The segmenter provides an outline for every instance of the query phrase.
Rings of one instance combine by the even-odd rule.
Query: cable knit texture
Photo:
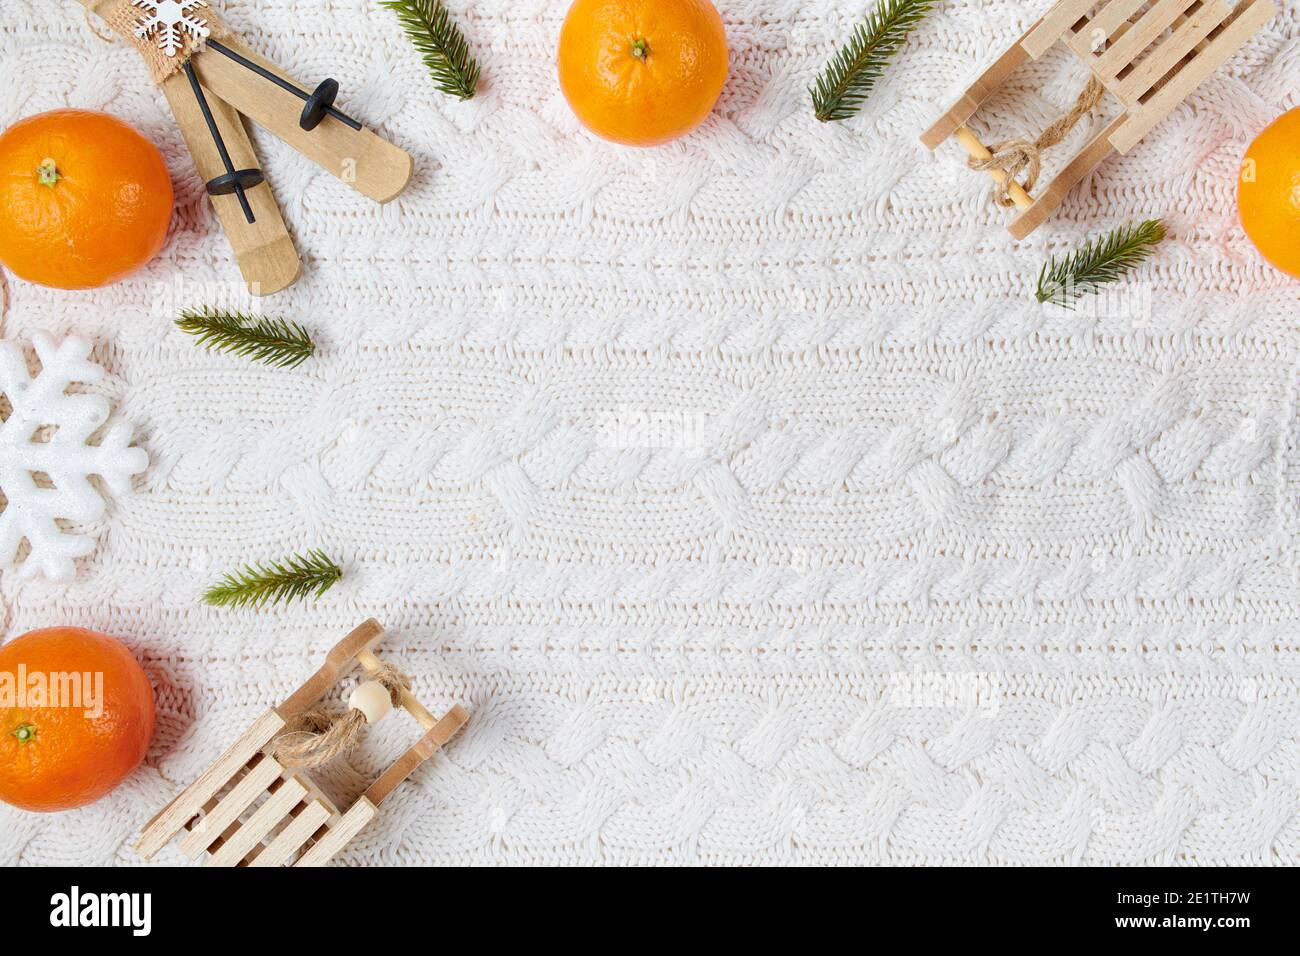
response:
[[[462,737],[403,786],[338,860],[345,863],[1300,863],[1300,573],[1297,562],[1297,284],[1262,263],[1235,220],[1236,165],[1251,137],[1300,98],[1300,16],[1294,2],[1129,155],[1106,161],[1026,243],[1010,240],[990,189],[951,142],[931,156],[917,136],[972,76],[1050,4],[946,0],[915,34],[858,117],[839,125],[815,122],[806,89],[864,10],[864,0],[717,0],[732,48],[732,73],[715,116],[685,141],[645,152],[601,143],[579,128],[558,91],[553,60],[564,0],[450,0],[484,71],[480,95],[465,104],[438,95],[391,14],[368,0],[226,0],[230,26],[303,80],[340,79],[340,103],[417,157],[413,186],[386,208],[369,203],[263,132],[257,148],[307,265],[298,285],[259,306],[314,328],[320,355],[292,372],[203,352],[170,324],[181,307],[250,304],[168,110],[133,50],[95,38],[73,0],[7,0],[0,28],[0,122],[67,105],[108,110],[133,122],[165,151],[179,206],[167,251],[141,275],[97,293],[59,293],[5,278],[4,336],[27,342],[36,330],[90,337],[109,378],[93,387],[136,427],[151,468],[93,529],[99,545],[67,586],[0,576],[5,636],[52,624],[84,625],[123,637],[156,683],[160,726],[146,766],[96,806],[52,817],[0,809],[0,863],[132,863],[139,828],[368,614],[391,628],[384,649],[434,709],[463,701],[473,715]],[[1173,236],[1130,282],[1072,312],[1033,302],[1039,264],[1117,225],[1163,216]],[[258,612],[205,609],[201,590],[235,565],[317,545],[343,560],[347,577],[319,602]],[[1035,134],[1072,102],[1085,77],[1066,57],[1025,67],[979,118],[985,140]],[[417,730],[392,717],[322,780],[340,801],[353,798]],[[1100,110],[1046,157],[1046,177],[1106,119]]]

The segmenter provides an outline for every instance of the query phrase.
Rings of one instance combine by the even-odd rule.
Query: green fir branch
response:
[[[438,89],[447,94],[467,101],[475,95],[479,76],[479,65],[470,53],[468,44],[440,0],[381,0],[381,6],[395,12],[403,29],[420,54]]]
[[[255,607],[297,599],[318,598],[343,577],[342,569],[317,548],[304,555],[293,555],[278,563],[246,565],[239,573],[227,574],[218,585],[211,587],[204,595],[204,602],[213,606],[242,608],[250,606]]]
[[[1054,257],[1042,266],[1038,279],[1036,297],[1041,304],[1050,302],[1071,309],[1075,301],[1086,293],[1095,292],[1100,285],[1118,281],[1129,271],[1152,255],[1156,244],[1165,238],[1166,232],[1161,220],[1147,220],[1137,225],[1129,224],[1093,241],[1060,261]]]
[[[184,310],[175,324],[184,332],[194,336],[206,348],[229,352],[280,368],[295,368],[315,353],[315,346],[307,330],[300,325],[280,319],[273,319],[236,312],[224,312],[206,307],[196,310]]]
[[[933,8],[939,0],[880,0],[868,16],[866,22],[858,25],[847,44],[839,51],[810,90],[817,119],[823,122],[838,121],[851,117],[860,109],[893,57],[905,43],[910,33]]]

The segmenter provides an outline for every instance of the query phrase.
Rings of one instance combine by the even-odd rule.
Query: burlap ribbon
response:
[[[114,33],[135,47],[145,61],[155,82],[159,84],[181,69],[190,56],[202,48],[203,41],[184,35],[181,47],[174,56],[168,56],[159,48],[156,36],[139,37],[135,34],[138,23],[147,16],[147,9],[133,5],[132,0],[82,0],[88,12],[98,15]],[[205,21],[209,34],[208,39],[223,39],[233,32],[210,5],[192,8],[195,18]]]

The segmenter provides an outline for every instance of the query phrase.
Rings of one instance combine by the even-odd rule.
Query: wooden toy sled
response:
[[[396,674],[372,652],[384,631],[375,620],[366,621],[331,650],[324,665],[288,699],[259,718],[235,744],[144,828],[136,848],[148,860],[182,831],[181,850],[193,860],[206,855],[206,865],[263,867],[289,865],[304,867],[324,865],[378,814],[379,805],[418,767],[434,755],[468,721],[468,715],[458,704],[439,720],[389,675]],[[273,755],[278,737],[314,708],[331,687],[359,665],[372,677],[384,677],[406,711],[427,730],[424,736],[378,777],[346,812],[341,813],[303,771],[290,769]],[[390,689],[371,679],[361,684],[349,699],[349,718],[359,725],[380,720],[390,705]]]
[[[921,137],[931,151],[950,137],[956,138],[971,158],[973,167],[986,169],[1020,212],[1008,228],[1017,239],[1028,235],[1059,207],[1069,190],[1111,153],[1126,153],[1209,76],[1255,35],[1276,12],[1272,0],[1061,0],[964,92],[955,105]],[[1017,68],[1029,60],[1037,60],[1061,41],[1088,67],[1098,97],[1104,90],[1119,100],[1125,110],[1082,148],[1036,197],[995,161],[996,147],[989,149],[964,125]],[[1044,138],[1028,145],[1036,153]]]

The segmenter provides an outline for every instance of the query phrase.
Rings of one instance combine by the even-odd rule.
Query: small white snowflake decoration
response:
[[[147,11],[147,15],[137,20],[135,35],[142,38],[157,34],[158,46],[167,57],[174,57],[182,47],[185,34],[197,42],[209,36],[207,21],[194,14],[195,8],[207,7],[205,0],[132,0],[133,4]]]
[[[62,530],[59,519],[81,524],[99,519],[105,511],[105,501],[87,478],[97,474],[116,495],[130,491],[130,477],[144,471],[149,461],[145,450],[130,446],[132,427],[124,422],[111,427],[97,446],[86,442],[108,420],[110,407],[106,399],[92,395],[65,393],[72,382],[93,382],[103,378],[104,370],[89,360],[90,342],[70,337],[57,346],[46,333],[36,333],[32,341],[42,368],[34,378],[29,374],[22,350],[12,342],[0,342],[0,395],[7,397],[11,410],[0,424],[0,494],[6,502],[0,514],[0,568],[14,566],[22,540],[27,539],[31,550],[19,573],[29,579],[41,571],[51,581],[62,582],[74,577],[74,559],[89,554],[95,546],[91,536]],[[48,426],[54,429],[46,441],[39,441],[37,433]],[[49,480],[38,483],[38,474]]]

